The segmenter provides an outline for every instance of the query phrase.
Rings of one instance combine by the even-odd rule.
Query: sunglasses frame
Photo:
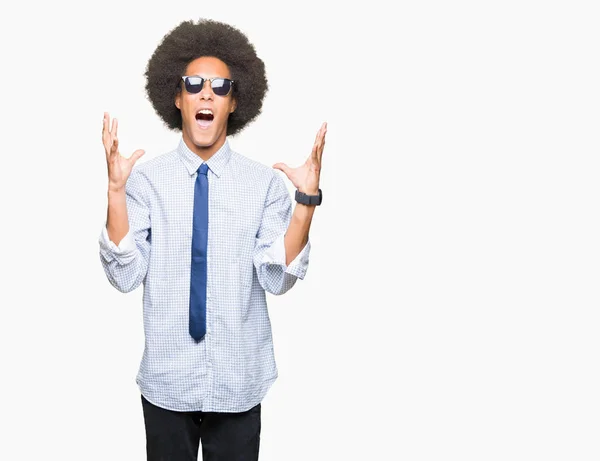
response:
[[[211,89],[215,95],[219,96],[224,97],[228,96],[231,92],[233,88],[234,80],[222,77],[205,78],[198,75],[193,75],[189,76],[182,76],[181,78],[184,84],[184,89],[191,94],[197,94],[201,92],[205,85],[206,81],[210,81]],[[222,80],[230,82],[230,86],[229,90],[226,94],[222,95],[216,94],[212,88],[212,84],[214,80]],[[195,77],[202,80],[200,87],[200,91],[195,93],[191,92],[187,89],[186,83],[186,79],[191,77]]]

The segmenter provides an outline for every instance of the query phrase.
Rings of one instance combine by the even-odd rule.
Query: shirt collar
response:
[[[208,161],[206,162],[210,170],[218,177],[221,175],[231,156],[232,151],[231,150],[227,138],[222,147],[210,157]],[[177,148],[178,153],[190,175],[195,174],[200,166],[204,162],[201,157],[190,150],[182,138]]]

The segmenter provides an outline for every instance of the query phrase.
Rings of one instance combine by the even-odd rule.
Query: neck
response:
[[[224,137],[217,139],[212,145],[208,146],[197,146],[184,132],[183,139],[186,145],[190,150],[192,152],[199,156],[203,161],[207,161],[225,144],[226,138]]]

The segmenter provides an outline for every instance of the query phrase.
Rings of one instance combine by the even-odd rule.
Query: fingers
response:
[[[277,163],[273,165],[273,168],[277,169],[285,173],[287,177],[291,179],[290,174],[291,176],[291,168],[284,163]]]
[[[320,130],[320,142],[321,144],[324,143],[327,130],[327,124],[328,123],[324,122],[321,127]]]
[[[111,135],[116,138],[117,137],[118,121],[115,117],[112,122]]]
[[[130,160],[132,165],[136,163],[138,159],[144,155],[145,153],[146,152],[142,149],[138,149],[140,150],[137,150],[131,155]]]
[[[315,138],[314,144],[316,145],[318,142],[321,135],[322,129],[322,125],[321,127],[318,131]]]
[[[311,153],[311,159],[312,163],[318,165],[319,161],[318,150],[318,141],[315,141],[315,143],[313,146]]]
[[[113,138],[112,143],[110,150],[110,155],[115,155],[118,151],[118,140],[117,138]]]
[[[116,120],[117,119],[113,120],[113,131],[110,130],[110,117],[108,113],[104,111],[102,138],[106,153],[107,157],[116,152],[118,148],[118,140],[115,146],[115,140],[113,134],[114,129]]]
[[[103,118],[102,140],[105,148],[106,153],[108,156],[110,145],[109,146],[110,139],[110,134],[108,126],[109,126],[109,117],[108,113],[105,112]]]
[[[103,121],[103,128],[102,132],[103,134],[103,138],[107,135],[111,135],[111,132],[109,127],[110,125],[110,115],[106,112],[104,112]]]
[[[325,135],[327,130],[327,125],[325,121],[321,126],[317,133],[315,140],[315,144],[316,143],[320,141],[324,138]]]
[[[312,161],[318,165],[320,165],[323,149],[325,142],[325,137],[327,129],[327,124],[324,122],[317,133],[311,154]]]
[[[322,126],[317,133],[313,146],[311,153],[311,159],[314,163],[318,161],[317,151],[317,147],[319,143],[322,130]]]
[[[115,117],[112,121],[112,126],[110,121],[110,117],[108,113],[104,111],[103,124],[103,141],[107,157],[114,155],[118,152],[118,140],[117,135],[118,125],[118,121]],[[110,131],[108,130],[110,125]]]
[[[321,127],[320,131],[321,135],[320,137],[320,141],[317,148],[317,152],[318,162],[320,166],[323,151],[325,143],[325,138],[327,131],[327,124],[328,123],[324,122]]]

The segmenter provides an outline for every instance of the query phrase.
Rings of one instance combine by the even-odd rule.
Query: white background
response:
[[[143,347],[141,288],[125,296],[108,285],[99,260],[97,239],[106,214],[106,167],[101,140],[102,113],[119,117],[122,153],[146,149],[145,161],[174,148],[180,136],[165,129],[144,96],[144,66],[161,38],[181,21],[205,17],[228,22],[247,33],[266,65],[270,86],[261,117],[230,142],[236,151],[267,164],[282,161],[294,166],[305,160],[321,122],[329,125],[322,172],[323,206],[317,210],[311,232],[313,247],[308,277],[283,297],[269,297],[280,376],[263,403],[262,460],[600,460],[599,217],[600,28],[598,11],[593,1],[404,2],[393,11],[380,0],[349,5],[302,0],[293,5],[228,1],[160,2],[21,2],[1,11],[2,231],[0,450],[1,460],[145,460],[145,438],[139,393],[134,381]]]

